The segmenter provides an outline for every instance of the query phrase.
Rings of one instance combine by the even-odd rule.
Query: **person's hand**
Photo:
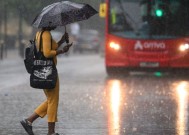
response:
[[[56,51],[56,55],[62,54],[68,52],[70,47],[73,45],[73,41],[72,43],[68,44],[65,46],[64,46],[62,50],[58,50]]]
[[[65,46],[63,49],[63,52],[68,52],[69,48],[69,46]]]
[[[73,43],[69,44],[67,44],[67,45],[63,47],[63,52],[68,52],[69,48],[71,47]]]
[[[62,39],[66,41],[66,43],[69,43],[69,36],[67,32],[65,32],[62,38],[64,38]]]
[[[58,41],[58,47],[60,47],[64,42],[69,43],[69,36],[67,32],[65,32],[63,36],[62,36],[60,41]]]
[[[62,54],[68,52],[69,48],[69,46],[65,46],[63,49],[59,50],[56,51],[56,55]]]

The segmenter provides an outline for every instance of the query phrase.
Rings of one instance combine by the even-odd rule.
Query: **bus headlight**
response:
[[[115,43],[116,42],[110,42],[109,46],[111,46],[109,47],[115,50],[118,51],[122,48],[121,47],[120,45]]]
[[[189,50],[189,43],[183,43],[185,44],[181,44],[179,47],[179,50],[182,52],[188,50]]]

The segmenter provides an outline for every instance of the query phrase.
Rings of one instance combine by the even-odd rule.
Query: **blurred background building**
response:
[[[36,15],[42,10],[42,8],[52,3],[60,1],[61,0],[8,0],[0,0],[0,60],[4,59],[13,53],[13,50],[20,57],[24,58],[24,49],[27,44],[29,40],[33,38],[37,29],[32,27],[31,24]],[[88,20],[80,22],[78,22],[80,27],[80,29],[92,29],[97,30],[100,35],[100,37],[102,37],[104,32],[104,20],[102,19],[97,15],[95,15]],[[70,0],[70,1],[83,3],[87,3],[94,7],[97,11],[99,10],[99,6],[101,2],[101,0]],[[64,27],[60,27],[55,30],[62,32],[63,34],[64,32]],[[70,25],[68,25],[67,28],[68,32],[71,33]]]

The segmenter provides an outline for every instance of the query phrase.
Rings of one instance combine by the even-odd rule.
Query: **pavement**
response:
[[[107,134],[107,125],[106,114],[104,108],[104,99],[102,91],[103,87],[99,86],[98,88],[95,88],[100,81],[100,80],[97,81],[93,79],[85,78],[79,78],[80,74],[85,73],[83,72],[76,71],[77,67],[69,67],[65,67],[66,71],[60,69],[60,80],[62,80],[61,86],[59,108],[58,114],[59,116],[59,121],[56,125],[56,131],[62,135],[103,135]],[[23,65],[23,59],[20,58],[17,51],[11,51],[8,53],[8,57],[1,61],[0,62],[0,120],[1,118],[0,127],[0,135],[27,135],[23,128],[20,125],[19,121],[29,116],[38,105],[46,99],[42,91],[38,89],[34,89],[29,86],[29,75],[26,71]],[[42,119],[40,118],[33,123],[33,129],[36,135],[47,135],[47,118]],[[61,58],[61,61],[65,63],[66,62],[68,63],[78,59],[77,65],[86,66],[82,64],[82,58],[77,57],[71,58]],[[98,61],[95,55],[86,58],[92,63]],[[71,72],[75,69],[76,74]],[[68,69],[73,70],[67,73]],[[67,78],[68,74],[70,75],[70,78]],[[99,73],[98,72],[99,76],[103,73]],[[71,81],[69,80],[74,79]]]

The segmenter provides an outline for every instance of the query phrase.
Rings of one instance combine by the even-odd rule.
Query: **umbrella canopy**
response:
[[[70,2],[71,1],[64,1],[60,2],[54,3],[44,8],[43,9],[40,14],[37,15],[32,24],[33,26],[37,28],[48,27],[64,26],[71,23],[80,21],[85,20],[94,15],[98,13],[94,8],[87,4]]]

